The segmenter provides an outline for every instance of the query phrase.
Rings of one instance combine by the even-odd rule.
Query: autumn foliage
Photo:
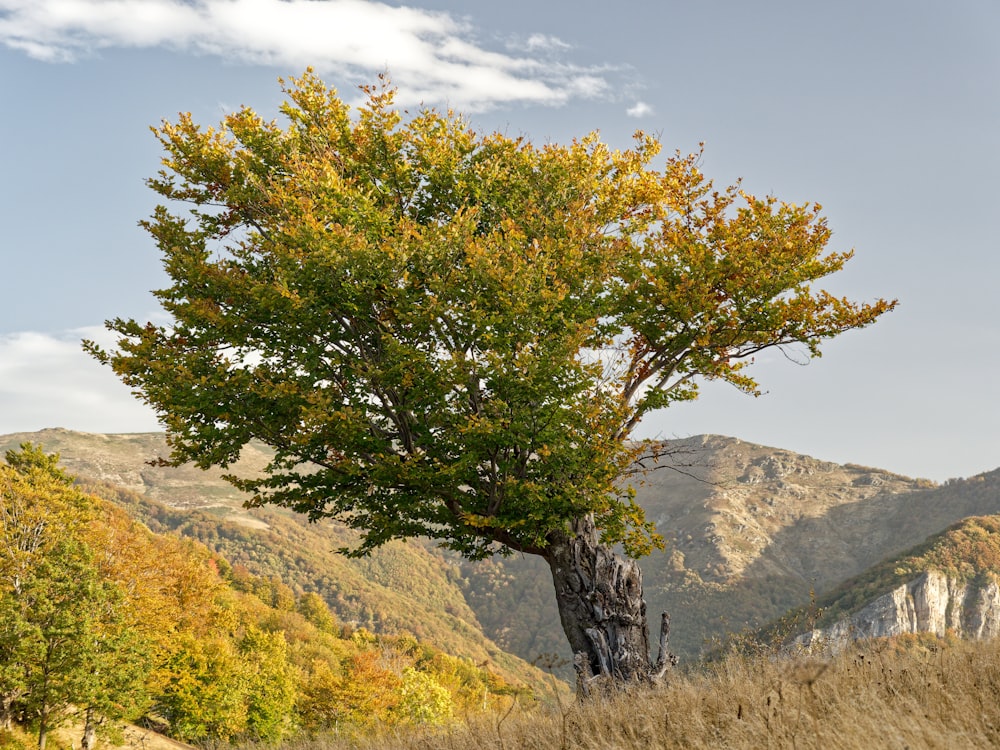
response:
[[[393,105],[394,90],[387,84],[363,87],[368,99],[356,114],[310,71],[286,86],[285,128],[244,107],[216,128],[202,128],[186,113],[154,130],[165,151],[163,171],[148,183],[166,201],[144,225],[158,244],[172,285],[155,293],[173,321],[165,327],[118,319],[107,324],[120,335],[117,352],[88,347],[159,412],[166,423],[174,461],[227,466],[250,439],[262,440],[277,451],[266,477],[235,482],[263,498],[317,516],[334,515],[363,532],[362,551],[399,537],[430,536],[474,558],[502,548],[541,552],[569,520],[594,513],[606,541],[620,541],[637,553],[648,548],[650,528],[635,505],[612,485],[634,457],[624,441],[646,413],[696,396],[699,379],[723,379],[753,394],[758,386],[744,369],[750,356],[766,348],[799,345],[816,355],[823,340],[872,323],[894,303],[855,303],[812,286],[842,268],[852,253],[826,251],[830,233],[817,205],[795,205],[715,186],[699,169],[700,154],[670,156],[662,168],[652,166],[662,147],[654,137],[639,132],[631,150],[612,150],[593,133],[568,145],[536,146],[524,139],[478,134],[458,115],[425,110],[407,120]]]
[[[408,636],[382,636],[338,622],[323,599],[314,593],[297,594],[277,577],[261,578],[232,565],[197,542],[152,533],[112,504],[79,489],[40,448],[26,444],[0,464],[0,706],[4,725],[32,726],[42,747],[51,731],[70,720],[106,734],[123,721],[146,718],[175,738],[189,742],[248,740],[271,742],[304,733],[368,731],[375,727],[448,723],[456,714],[487,709],[505,694],[521,692],[487,669],[441,652]]]

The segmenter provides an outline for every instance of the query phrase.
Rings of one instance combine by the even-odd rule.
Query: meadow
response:
[[[629,750],[652,748],[819,748],[825,750],[889,748],[992,748],[1000,746],[1000,643],[915,637],[861,643],[837,655],[776,657],[773,653],[731,654],[714,663],[672,676],[667,684],[654,688],[636,689],[585,702],[564,701],[529,707],[512,698],[510,705],[499,713],[469,717],[433,731],[392,731],[361,738],[330,734],[283,745],[283,750],[558,750],[571,748]]]

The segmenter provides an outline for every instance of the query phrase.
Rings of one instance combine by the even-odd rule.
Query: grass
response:
[[[632,690],[594,701],[526,708],[513,701],[508,711],[491,716],[474,717],[434,731],[398,730],[360,739],[326,736],[285,744],[281,750],[562,750],[566,749],[625,750],[655,748],[815,748],[823,750],[893,748],[992,748],[1000,746],[1000,642],[977,643],[906,637],[860,644],[832,658],[733,655],[686,674],[676,674],[665,687]]]
[[[97,750],[194,750],[192,746],[171,739],[151,730],[132,725],[119,728],[115,738],[108,738],[106,730],[98,733]],[[45,750],[79,750],[83,727],[81,722],[71,722],[50,733]],[[25,728],[15,726],[8,729],[0,729],[0,750],[37,750],[37,734]]]

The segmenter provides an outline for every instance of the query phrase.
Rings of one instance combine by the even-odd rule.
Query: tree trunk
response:
[[[11,730],[13,725],[13,703],[17,693],[7,693],[0,695],[0,730],[5,731]]]
[[[650,662],[649,635],[640,569],[636,561],[623,557],[600,541],[592,516],[573,520],[570,532],[552,537],[544,554],[552,573],[562,626],[573,650],[579,692],[584,696],[589,695],[595,680],[610,685],[634,682],[657,682],[677,660],[668,650],[669,619],[665,613],[662,617],[659,654],[656,663]]]
[[[95,713],[93,708],[87,708],[85,714],[85,724],[81,741],[81,750],[93,750],[96,746],[96,734],[97,734]]]
[[[47,713],[44,708],[39,720],[38,743],[38,750],[45,750],[47,742],[48,730],[49,729],[47,724],[48,720]]]

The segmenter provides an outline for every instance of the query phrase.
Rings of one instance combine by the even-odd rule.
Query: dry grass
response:
[[[669,685],[656,689],[638,690],[587,703],[526,709],[514,704],[509,714],[472,719],[432,733],[395,733],[361,740],[327,737],[287,744],[283,750],[496,750],[588,748],[595,750],[622,750],[658,748],[814,748],[821,750],[895,748],[992,748],[1000,746],[1000,643],[898,643],[884,641],[864,644],[833,658],[783,658],[734,656],[692,674],[675,676]]]
[[[129,725],[122,729],[117,737],[112,739],[99,733],[97,748],[101,750],[196,750],[190,745],[179,742],[147,729]],[[83,728],[81,723],[71,722],[48,735],[47,750],[78,750]],[[0,730],[0,750],[35,750],[37,746],[37,736],[23,728],[15,728],[8,730]]]

